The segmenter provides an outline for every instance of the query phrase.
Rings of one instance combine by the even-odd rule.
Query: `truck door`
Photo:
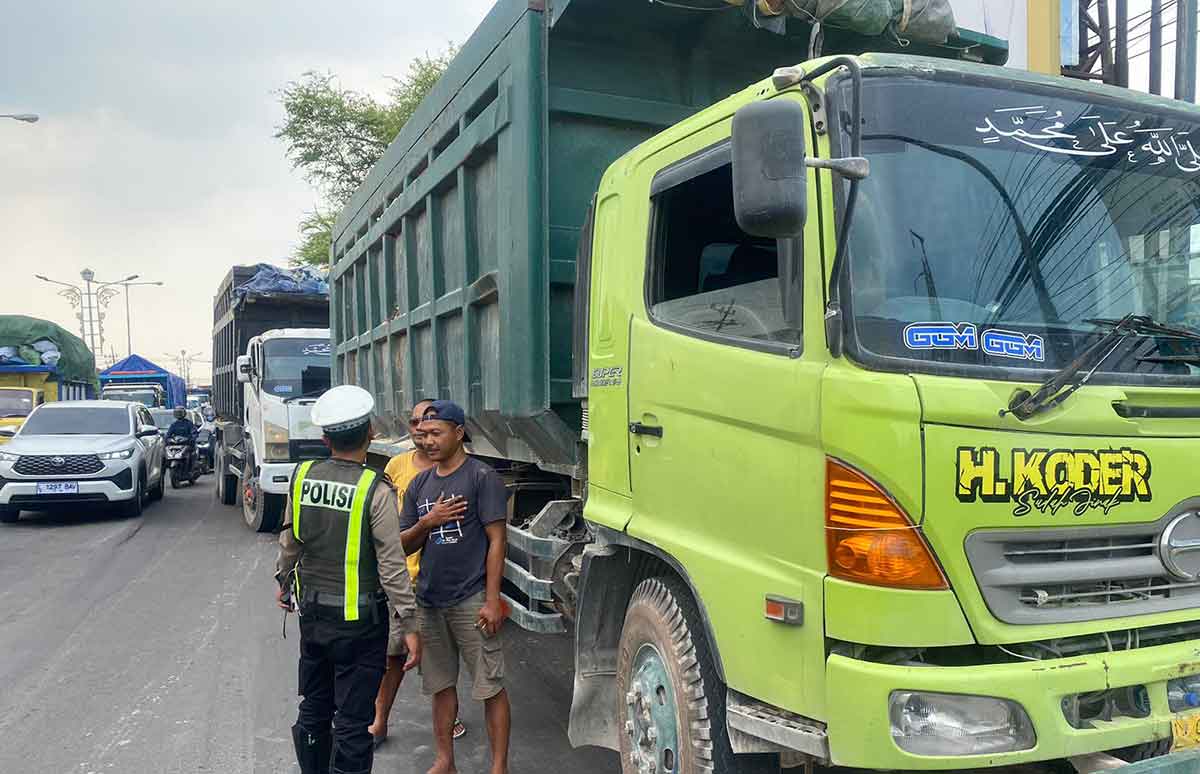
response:
[[[825,351],[821,322],[820,261],[815,202],[810,204],[809,233],[803,240],[760,240],[741,231],[734,218],[728,124],[709,146],[679,148],[654,177],[650,194],[652,213],[646,260],[645,303],[631,315],[629,382],[629,452],[634,514],[628,532],[661,548],[684,566],[714,627],[724,665],[730,685],[762,698],[786,696],[791,707],[803,691],[802,642],[819,652],[821,581],[825,561],[823,539],[824,457],[820,445],[819,383]],[[764,597],[770,593],[803,602],[815,624],[805,627],[782,626],[764,620]],[[762,668],[786,660],[788,669]],[[792,280],[780,281],[780,266]],[[800,270],[807,262],[809,282]],[[810,201],[816,187],[810,177]]]

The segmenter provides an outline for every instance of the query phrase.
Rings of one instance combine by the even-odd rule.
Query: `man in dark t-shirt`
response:
[[[503,481],[486,463],[467,455],[462,445],[467,440],[464,411],[451,401],[434,401],[426,411],[419,430],[425,434],[425,452],[437,465],[416,475],[405,491],[401,516],[402,542],[407,553],[423,550],[417,585],[418,616],[425,648],[421,670],[424,693],[433,697],[433,724],[438,755],[429,774],[448,774],[455,771],[452,729],[458,710],[457,686],[460,655],[473,679],[472,698],[484,702],[492,754],[492,774],[506,774],[511,710],[503,683],[504,656],[499,632],[504,616],[500,592],[506,546],[507,495]]]

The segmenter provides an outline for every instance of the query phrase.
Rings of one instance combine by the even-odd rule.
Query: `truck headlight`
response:
[[[20,459],[20,455],[8,452],[0,451],[0,462],[15,462]]]
[[[102,460],[127,459],[131,458],[135,452],[133,447],[111,452],[100,453],[96,456]]]
[[[902,750],[916,755],[939,756],[980,755],[1028,750],[1036,745],[1036,736],[1026,711],[1017,703],[1003,699],[979,696],[907,691],[893,691],[888,702],[892,738]]]
[[[288,433],[287,428],[264,420],[265,448],[265,461],[285,461],[289,460]]]

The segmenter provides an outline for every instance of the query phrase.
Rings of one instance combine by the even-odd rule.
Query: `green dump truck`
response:
[[[757,28],[745,8],[704,13],[659,3],[500,1],[340,216],[331,253],[335,382],[360,384],[376,395],[382,429],[399,440],[409,405],[423,397],[452,397],[468,409],[475,451],[507,477],[511,511],[505,587],[516,624],[539,631],[574,630],[576,657],[571,742],[619,749],[624,772],[766,771],[811,761],[882,770],[970,770],[1107,753],[1131,761],[1200,745],[1200,110],[1170,100],[987,64],[1003,46],[955,40],[917,56],[845,37],[838,56],[811,56],[808,26],[791,19],[782,35]]]

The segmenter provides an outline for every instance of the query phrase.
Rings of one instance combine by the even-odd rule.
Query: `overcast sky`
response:
[[[296,223],[318,200],[317,195],[290,166],[273,134],[283,115],[274,91],[309,69],[333,71],[345,86],[384,95],[389,75],[403,75],[411,58],[466,39],[491,6],[491,0],[340,0],[336,3],[257,1],[65,0],[53,3],[0,0],[0,113],[35,112],[42,117],[35,125],[0,119],[0,311],[52,319],[77,333],[79,326],[69,303],[33,273],[76,283],[86,266],[104,281],[137,274],[166,286],[132,288],[133,351],[172,368],[164,353],[184,349],[210,357],[213,294],[232,263],[283,262],[297,240]],[[107,309],[105,353],[127,354],[124,299],[118,296]],[[193,366],[194,376],[208,372],[205,364]]]
[[[466,39],[491,6],[492,0],[342,0],[338,3],[208,0],[107,0],[64,0],[54,3],[0,0],[4,23],[0,38],[0,113],[36,112],[42,121],[31,125],[0,119],[0,273],[0,311],[49,318],[77,332],[74,311],[53,287],[33,278],[34,272],[75,283],[86,266],[104,281],[134,274],[166,283],[165,287],[133,287],[133,351],[170,366],[166,353],[184,349],[210,357],[212,295],[232,264],[265,261],[283,263],[298,239],[296,224],[319,198],[290,166],[272,133],[283,118],[275,91],[308,69],[333,71],[345,86],[383,96],[389,75],[403,75],[411,58]],[[125,299],[117,297],[107,309],[105,354],[126,355]],[[1145,89],[1146,56],[1133,60],[1133,86]],[[1171,92],[1173,45],[1165,50],[1164,85]],[[1149,0],[1132,0],[1131,17],[1143,11]],[[1136,55],[1148,46],[1143,38],[1130,47]],[[192,369],[198,377],[209,371],[204,363]]]

